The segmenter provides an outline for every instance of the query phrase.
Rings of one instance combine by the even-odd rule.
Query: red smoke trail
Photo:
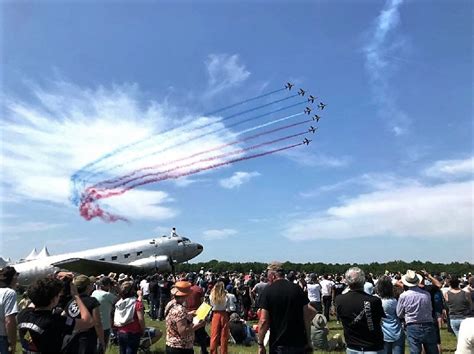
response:
[[[127,190],[135,188],[134,185],[127,187],[125,186],[132,182],[143,179],[146,177],[152,177],[165,174],[177,170],[184,168],[193,166],[199,163],[205,162],[209,162],[217,159],[224,158],[234,155],[244,153],[264,146],[269,145],[286,140],[303,135],[307,134],[309,132],[305,131],[300,133],[294,134],[273,140],[265,142],[245,148],[236,150],[218,155],[213,156],[195,161],[185,164],[174,167],[164,171],[149,173],[135,177],[129,179],[111,188],[128,188]],[[94,188],[90,187],[86,189],[86,193],[91,190],[98,191]]]
[[[142,181],[132,186],[125,188],[122,190],[107,194],[101,194],[94,190],[89,191],[87,197],[81,202],[80,211],[81,216],[87,220],[90,220],[96,217],[99,217],[107,222],[114,222],[118,220],[127,220],[124,218],[119,216],[115,216],[102,210],[99,205],[93,203],[99,199],[106,198],[113,196],[123,194],[129,190],[150,183],[154,183],[170,179],[176,179],[213,169],[227,165],[260,157],[291,149],[304,144],[302,143],[298,143],[256,154],[237,158],[188,171],[175,174],[167,174],[160,177],[149,180]]]
[[[251,136],[228,143],[193,154],[185,157],[155,165],[143,167],[128,174],[120,177],[106,180],[98,183],[89,188],[106,187],[107,184],[113,184],[125,180],[145,171],[167,166],[172,164],[190,159],[201,155],[227,147],[241,143],[269,134],[279,131],[287,129],[307,123],[313,121],[310,119],[270,130],[259,133]]]

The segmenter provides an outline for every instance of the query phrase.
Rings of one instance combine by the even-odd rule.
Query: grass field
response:
[[[456,347],[456,339],[454,335],[447,332],[446,328],[441,329],[441,336],[443,352],[454,352]],[[229,348],[228,352],[231,354],[257,353],[257,346],[256,344],[250,347],[238,346],[229,344]],[[158,354],[164,354],[165,342],[163,337],[151,347],[151,353]],[[147,326],[159,328],[165,334],[165,323],[156,321],[146,318],[146,322]],[[342,336],[342,326],[333,321],[329,322],[330,336],[340,332]],[[119,352],[118,347],[112,346],[107,352],[107,354],[118,354]],[[200,354],[200,349],[196,346],[194,350],[196,354]],[[321,351],[315,351],[315,353],[324,353]],[[210,328],[207,328],[207,332],[209,333]],[[409,352],[406,347],[405,353]]]

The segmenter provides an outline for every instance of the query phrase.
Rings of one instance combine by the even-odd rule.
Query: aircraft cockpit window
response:
[[[139,251],[135,254],[138,256],[140,256],[142,253],[142,251]]]
[[[112,261],[117,260],[118,257],[116,256],[112,256],[111,259]]]
[[[128,258],[130,255],[130,253],[126,253],[125,255],[124,253],[124,258]]]
[[[190,240],[188,238],[184,237],[182,237],[182,239],[184,242],[185,243],[190,243]]]

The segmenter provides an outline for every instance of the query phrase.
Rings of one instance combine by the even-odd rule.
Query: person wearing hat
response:
[[[118,297],[110,291],[113,286],[113,282],[111,278],[104,276],[99,280],[99,289],[93,291],[91,295],[94,298],[100,303],[99,309],[102,323],[102,327],[104,332],[104,341],[105,345],[104,350],[106,350],[108,345],[111,331],[111,317],[112,311],[116,302],[118,301]]]
[[[19,274],[14,267],[6,266],[0,270],[0,349],[0,353],[14,353],[15,351],[17,340],[17,327],[16,314],[18,313],[16,289],[18,284],[18,276]]]
[[[396,311],[397,316],[404,319],[406,326],[406,332],[410,353],[421,353],[422,346],[427,354],[438,353],[436,331],[432,314],[432,303],[430,294],[426,291],[420,288],[419,284],[422,280],[422,276],[413,270],[407,270],[406,274],[402,276],[402,282],[406,289],[399,297]]]
[[[203,320],[193,325],[193,316],[189,313],[184,305],[187,298],[191,293],[191,283],[184,281],[177,281],[171,291],[173,298],[166,306],[164,312],[166,320],[166,354],[173,354],[177,353],[184,354],[190,354],[194,353],[193,349],[194,337],[194,331],[206,324]]]
[[[377,352],[382,352],[384,348],[383,334],[381,325],[382,319],[385,316],[381,299],[368,294],[364,291],[365,277],[363,270],[357,267],[350,267],[345,274],[345,279],[349,289],[347,293],[339,295],[336,299],[336,309],[343,326],[345,342],[347,343],[348,353]]]
[[[269,345],[270,353],[284,352],[299,353],[304,353],[312,347],[310,335],[310,331],[311,321],[316,314],[316,310],[310,306],[308,298],[301,288],[292,282],[285,279],[285,274],[281,263],[277,262],[273,262],[268,265],[267,270],[267,276],[269,284],[262,294],[260,305],[262,310],[260,315],[258,337],[259,354],[266,354],[266,349],[264,343],[264,338],[269,328],[270,334]]]
[[[83,275],[79,275],[74,278],[73,283],[77,288],[79,296],[89,312],[93,316],[94,327],[88,329],[77,333],[73,337],[67,345],[65,351],[66,353],[79,354],[95,353],[97,350],[97,342],[99,342],[99,348],[103,353],[105,346],[105,342],[100,311],[100,304],[95,298],[90,296],[93,290],[93,284],[90,277]],[[81,312],[79,311],[79,307],[75,299],[71,299],[65,308],[65,312],[70,318],[81,319]]]

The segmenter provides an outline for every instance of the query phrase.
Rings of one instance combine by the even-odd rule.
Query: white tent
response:
[[[35,247],[25,259],[26,260],[31,260],[36,259],[38,254],[36,249]]]
[[[47,257],[51,256],[50,255],[46,246],[44,246],[42,250],[37,254],[36,259]]]

